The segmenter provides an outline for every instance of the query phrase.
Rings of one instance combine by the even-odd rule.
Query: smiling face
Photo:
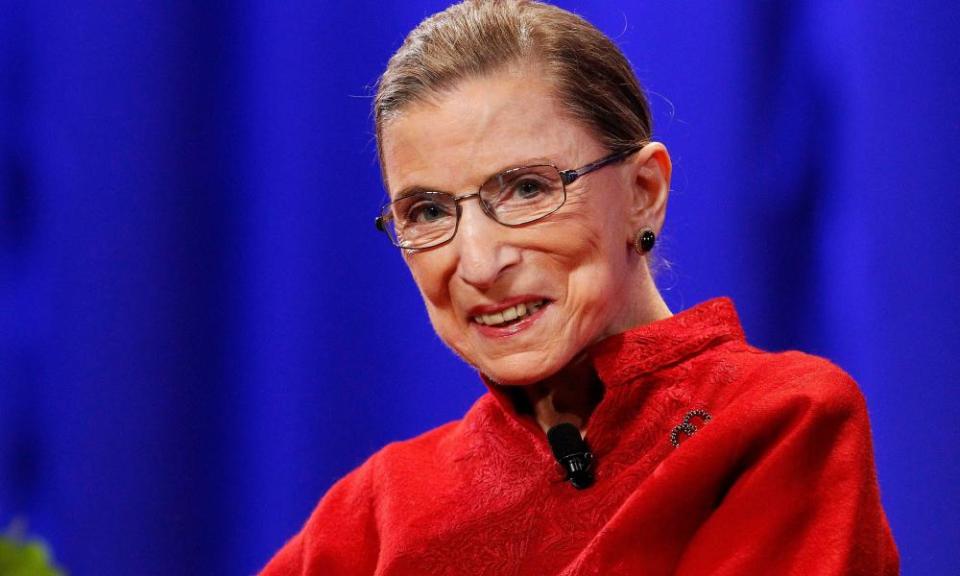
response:
[[[636,190],[641,159],[632,157],[585,176],[567,186],[567,201],[557,212],[533,224],[514,228],[503,226],[484,214],[476,198],[462,201],[462,216],[456,236],[444,246],[403,254],[425,302],[433,326],[443,341],[465,360],[496,381],[505,384],[531,384],[559,372],[592,343],[644,322],[644,291],[653,287],[644,262],[629,246],[637,229]],[[586,128],[568,118],[556,102],[549,85],[529,69],[510,69],[499,73],[465,81],[436,99],[411,105],[382,129],[383,162],[391,199],[406,189],[421,188],[460,195],[474,192],[492,175],[512,167],[549,163],[563,170],[580,167],[610,154]],[[660,222],[649,223],[658,231]]]

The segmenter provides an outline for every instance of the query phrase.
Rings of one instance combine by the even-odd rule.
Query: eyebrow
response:
[[[427,193],[435,193],[452,194],[452,193],[445,191],[418,185],[413,185],[405,188],[398,193],[396,195],[390,202],[394,202],[415,195]]]
[[[504,165],[489,174],[478,187],[485,183],[494,177],[507,171],[528,166],[547,165],[556,166],[550,159],[543,157],[535,157],[519,162],[515,162]],[[454,195],[454,193],[445,190],[428,187],[420,185],[411,185],[404,188],[393,197],[392,201],[396,201],[411,196],[424,193],[442,193]]]

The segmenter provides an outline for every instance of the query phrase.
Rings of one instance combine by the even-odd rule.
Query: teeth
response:
[[[496,313],[479,315],[472,317],[474,321],[480,324],[489,325],[497,325],[512,321],[534,313],[544,305],[546,301],[537,301],[539,302],[523,303],[519,304]]]

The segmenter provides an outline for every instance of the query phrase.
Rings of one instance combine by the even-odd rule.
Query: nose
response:
[[[483,212],[479,202],[468,201],[461,204],[462,211],[455,243],[458,253],[457,274],[463,281],[481,291],[487,291],[500,279],[504,272],[519,262],[520,253],[517,247],[509,242],[511,229],[496,222]]]

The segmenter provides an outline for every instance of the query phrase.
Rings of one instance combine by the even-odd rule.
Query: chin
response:
[[[541,354],[519,354],[512,357],[492,361],[473,363],[484,375],[501,385],[512,386],[525,386],[541,381],[560,371],[564,367],[553,362],[544,362]]]

